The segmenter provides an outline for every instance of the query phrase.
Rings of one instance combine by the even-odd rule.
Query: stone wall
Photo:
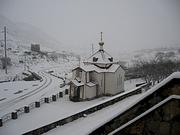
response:
[[[152,112],[147,115],[146,115],[137,121],[123,129],[115,134],[116,135],[156,135],[179,135],[180,133],[180,100],[177,100],[173,99],[164,105],[158,108]]]
[[[124,112],[110,121],[98,128],[90,134],[93,134],[91,135],[102,134],[107,134],[113,131],[124,124],[133,119],[144,112],[152,107],[166,98],[172,95],[180,95],[180,79],[173,79],[168,83],[163,86],[142,100],[138,102],[138,103],[128,110]]]

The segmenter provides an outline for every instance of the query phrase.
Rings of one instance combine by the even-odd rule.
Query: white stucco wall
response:
[[[70,84],[70,95],[73,96],[74,96],[74,85],[72,84]]]
[[[82,82],[86,83],[86,72],[84,71],[82,71],[81,80]]]
[[[86,85],[85,86],[85,98],[94,98],[96,95],[96,86],[90,87]]]
[[[105,93],[108,94],[106,93],[110,94],[114,94],[116,92],[113,92],[117,90],[114,90],[116,86],[116,83],[115,79],[116,81],[115,74],[116,73],[106,73],[105,76]]]
[[[95,82],[98,86],[97,85],[98,95],[102,95],[104,92],[104,73],[101,73],[93,72],[93,74]]]
[[[121,67],[117,69],[116,72],[112,73],[106,73],[105,78],[105,93],[108,94],[114,94],[112,95],[122,92],[124,89],[124,73],[125,73],[123,69]]]
[[[89,82],[90,81],[89,76],[89,72],[87,72],[86,75],[86,82]]]
[[[83,95],[84,90],[84,86],[80,86],[80,98],[83,99],[84,97],[84,93]]]
[[[81,99],[92,98],[96,96],[99,96],[105,94],[111,94],[113,95],[121,92],[124,91],[124,79],[125,71],[120,67],[115,71],[117,72],[111,72],[113,73],[108,72],[104,73],[98,73],[94,71],[90,72],[90,74],[86,73],[84,70],[78,69],[77,68],[78,72],[80,70],[83,72],[80,72],[79,76],[81,80],[85,85],[85,86],[80,88],[80,97]],[[92,81],[94,83],[98,85],[91,87],[90,87],[86,85],[86,82]],[[74,78],[76,74],[76,70],[74,71],[73,72],[73,78]],[[91,79],[89,81],[89,76]],[[73,93],[72,94],[73,96]]]

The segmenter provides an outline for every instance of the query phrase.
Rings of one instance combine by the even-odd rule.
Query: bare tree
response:
[[[1,60],[2,68],[5,69],[6,63],[7,61],[7,66],[9,66],[13,63],[11,63],[11,59],[8,57],[9,58],[2,57],[0,60]]]
[[[149,83],[152,82],[153,84],[162,80],[168,76],[172,73],[179,70],[180,64],[180,62],[178,61],[173,60],[173,61],[169,59],[165,59],[162,57],[160,56],[163,54],[159,54],[161,55],[158,55],[158,59],[156,55],[155,58],[148,60],[139,60],[135,61],[134,66],[138,74],[141,74],[144,80]]]
[[[160,52],[156,53],[155,58],[155,59],[159,61],[166,60],[171,60],[169,59],[173,60],[171,59],[175,58],[175,52],[171,51],[170,52],[164,53],[165,52]]]

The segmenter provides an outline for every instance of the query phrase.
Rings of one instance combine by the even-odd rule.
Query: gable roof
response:
[[[112,73],[117,71],[117,69],[121,66],[118,64],[113,64],[107,69],[103,69],[98,67],[94,65],[88,64],[90,65],[83,65],[85,64],[81,65],[77,67],[74,69],[72,70],[77,70],[75,69],[79,68],[85,71],[86,72],[94,71],[98,73],[108,72]]]
[[[110,54],[103,50],[99,50],[96,52],[87,59],[84,63],[88,63],[97,64],[97,63],[104,64],[111,64],[116,62],[113,62],[113,58]],[[95,59],[96,59],[96,61],[92,60]]]
[[[75,79],[71,81],[74,85],[79,86],[81,86],[85,84],[83,82],[79,82]]]

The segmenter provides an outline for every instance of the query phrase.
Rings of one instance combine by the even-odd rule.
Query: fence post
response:
[[[29,113],[30,109],[29,110],[29,106],[25,106],[24,109],[24,113]]]
[[[49,98],[46,97],[45,99],[45,103],[49,103]]]
[[[36,101],[35,104],[36,109],[37,108],[40,107],[40,102]]]
[[[17,119],[18,117],[17,112],[12,112],[11,115],[12,119]]]
[[[56,95],[52,95],[52,101],[56,101]]]
[[[3,125],[2,119],[0,119],[0,127],[4,126]]]
[[[63,92],[59,92],[59,97],[63,97]]]
[[[68,92],[68,89],[65,89],[65,93],[67,96]]]

